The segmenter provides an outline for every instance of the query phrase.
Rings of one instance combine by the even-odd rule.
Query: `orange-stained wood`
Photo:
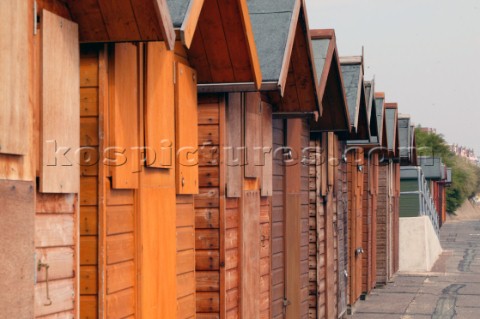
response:
[[[166,45],[162,42],[151,42],[146,44],[147,50],[146,68],[145,107],[145,145],[147,149],[147,166],[151,167],[173,169],[175,144],[175,121],[174,96],[175,89],[174,82],[174,53],[167,50]]]
[[[176,182],[177,194],[197,194],[199,189],[198,176],[198,152],[197,148],[198,142],[198,133],[197,128],[198,122],[197,105],[196,72],[191,68],[181,63],[176,63],[175,103],[176,121]]]
[[[180,30],[181,39],[184,45],[188,48],[190,48],[193,38],[197,28],[198,20],[202,10],[204,4],[204,0],[191,0],[188,7],[186,15]]]
[[[110,93],[110,119],[111,123],[110,130],[110,145],[114,150],[108,153],[111,161],[112,185],[115,189],[138,189],[138,173],[140,168],[138,124],[138,49],[136,45],[128,43],[115,44],[113,64],[109,72],[112,89]]]

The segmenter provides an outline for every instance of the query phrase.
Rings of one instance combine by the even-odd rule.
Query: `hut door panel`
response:
[[[242,236],[242,268],[241,272],[242,276],[242,283],[241,288],[242,294],[241,298],[242,304],[242,314],[241,318],[259,318],[260,314],[260,247],[261,241],[260,218],[260,195],[258,191],[245,191],[243,201],[242,227],[243,231]]]
[[[198,194],[199,189],[198,176],[198,153],[197,149],[198,141],[198,130],[196,129],[198,125],[196,73],[193,69],[181,63],[177,63],[176,68],[175,100],[176,116],[176,151],[176,182],[177,194]]]
[[[28,138],[31,128],[31,124],[28,119],[32,117],[29,110],[28,95],[29,79],[28,75],[29,59],[29,34],[31,34],[29,19],[32,19],[28,1],[16,1],[12,0],[8,1],[5,0],[0,2],[0,53],[0,69],[2,73],[0,80],[0,121],[0,153],[7,154],[25,155],[28,151],[29,142]]]
[[[33,288],[34,280],[34,269],[35,265],[34,236],[35,232],[34,225],[35,214],[34,195],[34,186],[32,182],[15,182],[2,180],[0,183],[0,205],[1,209],[0,220],[0,238],[2,245],[2,260],[0,263],[0,280],[2,287],[0,291],[0,311],[2,318],[34,318],[34,305],[32,301],[34,297],[34,292]],[[45,291],[38,294],[38,299],[42,298],[46,298]],[[40,287],[46,287],[43,285],[37,285]]]
[[[75,158],[76,152],[79,148],[80,116],[80,88],[78,28],[77,24],[47,11],[42,10],[42,68],[41,91],[42,100],[41,117],[41,148],[40,191],[46,193],[78,193],[80,185],[79,180],[79,167]]]
[[[138,176],[140,160],[139,158],[138,113],[138,49],[136,45],[129,43],[115,44],[115,54],[114,58],[113,69],[111,73],[112,87],[110,106],[111,106],[111,140],[110,146],[115,148],[114,162],[112,166],[112,186],[116,189],[138,189]]]
[[[242,128],[243,120],[242,93],[232,93],[228,95],[228,105],[226,109],[226,118],[228,130],[227,131],[227,143],[228,151],[225,152],[227,165],[226,170],[227,177],[226,182],[226,196],[230,198],[239,198],[241,195],[242,183],[241,185],[242,177],[242,171],[245,155],[242,148]]]
[[[174,53],[167,50],[163,42],[151,42],[146,45],[147,56],[146,63],[145,112],[145,146],[148,150],[146,154],[147,156],[147,165],[151,167],[168,169],[173,167],[175,143],[175,120],[174,97]]]
[[[260,163],[261,161],[260,155],[261,151],[262,139],[262,105],[261,98],[259,93],[247,93],[245,96],[245,141],[246,153],[245,178],[258,178],[261,171]]]

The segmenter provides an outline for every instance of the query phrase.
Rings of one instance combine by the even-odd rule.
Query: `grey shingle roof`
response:
[[[387,108],[385,111],[386,123],[386,132],[388,149],[390,150],[394,150],[394,141],[396,124],[395,121],[395,116],[396,110]]]
[[[296,0],[247,0],[248,7],[256,45],[264,82],[279,82],[283,60],[286,50],[287,41],[290,30],[291,21]]]
[[[398,129],[399,139],[400,157],[403,158],[410,158],[410,149],[412,140],[411,137],[411,133],[410,118],[406,117],[403,117],[398,119],[398,123],[399,127]]]
[[[360,76],[362,76],[361,68],[361,64],[341,64],[342,73],[345,90],[345,95],[346,95],[350,118],[352,122],[352,125],[356,128],[358,124],[359,108],[360,104],[358,103],[359,99],[359,92]]]
[[[383,118],[384,102],[384,98],[377,98],[375,99],[376,105],[376,109],[377,121],[378,131],[379,137],[381,137],[383,132],[382,129]]]
[[[327,54],[331,39],[313,39],[312,41],[312,45],[314,56],[314,61],[317,74],[319,77],[323,74],[323,70],[325,66],[325,62],[327,57]]]
[[[182,25],[188,9],[191,0],[167,0],[167,2],[170,12],[172,20],[172,22],[175,28],[180,28]]]
[[[426,179],[440,179],[442,178],[444,174],[442,174],[442,167],[443,165],[440,158],[435,157],[431,157],[423,156],[419,158],[420,166],[421,166],[424,173]]]

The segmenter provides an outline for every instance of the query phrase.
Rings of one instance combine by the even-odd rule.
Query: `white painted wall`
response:
[[[419,217],[408,217],[400,218],[400,240],[399,244],[400,252],[400,271],[417,272],[421,272],[430,271],[436,261],[442,252],[442,248],[429,217],[425,216],[421,216]]]

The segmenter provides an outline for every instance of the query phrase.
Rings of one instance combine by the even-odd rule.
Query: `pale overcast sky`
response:
[[[337,40],[340,55],[360,55],[364,45],[366,66],[365,75],[367,80],[375,76],[377,91],[385,91],[387,102],[398,102],[400,112],[410,114],[416,124],[437,128],[437,132],[444,134],[448,142],[455,142],[475,149],[476,155],[480,154],[480,0],[306,0],[311,28],[332,28],[336,30]]]

